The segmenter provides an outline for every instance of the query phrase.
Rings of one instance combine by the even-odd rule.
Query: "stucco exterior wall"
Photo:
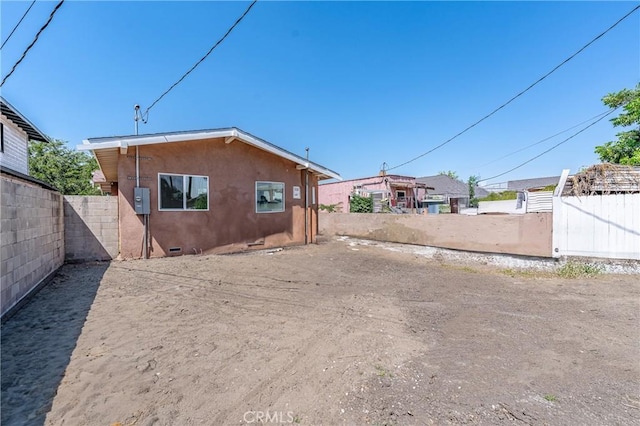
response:
[[[27,145],[28,137],[26,133],[4,115],[0,115],[0,119],[2,123],[4,142],[4,151],[0,153],[0,165],[24,174],[28,174],[28,164]]]
[[[118,198],[111,196],[64,196],[65,260],[70,262],[87,261],[99,261],[115,259],[119,255],[118,208]]]
[[[2,174],[0,180],[1,192],[0,211],[1,227],[0,231],[1,243],[0,266],[1,288],[1,312],[3,316],[64,263],[64,231],[62,194],[25,181]]]
[[[344,213],[349,212],[349,197],[354,191],[354,187],[361,186],[364,194],[368,191],[388,190],[394,192],[394,198],[396,189],[391,186],[400,182],[404,183],[415,184],[415,178],[411,177],[395,175],[387,175],[385,176],[376,176],[358,179],[354,179],[337,182],[333,182],[319,185],[319,203],[327,205],[339,205],[339,210]],[[422,198],[425,193],[423,189],[418,189],[418,199]],[[412,196],[413,194],[407,192],[407,196]]]
[[[222,139],[206,140],[139,146],[140,186],[150,188],[151,212],[149,216],[150,257],[160,257],[175,254],[186,254],[239,251],[249,248],[265,248],[305,243],[305,170],[296,170],[296,164],[290,161],[237,141],[228,144]],[[139,258],[143,256],[143,217],[135,214],[133,200],[134,189],[136,185],[135,148],[129,148],[126,154],[119,153],[118,166],[118,184],[120,243],[120,257],[125,258]],[[208,176],[209,180],[209,211],[196,210],[186,211],[158,211],[158,177],[160,173]],[[255,189],[256,181],[281,182],[285,184],[285,211],[274,213],[256,213],[256,200]],[[310,242],[314,241],[317,230],[317,204],[311,205],[311,187],[317,187],[317,179],[310,173],[308,238]],[[300,186],[301,199],[293,199],[293,186]],[[169,248],[180,248],[179,252],[171,253]]]
[[[319,218],[321,235],[344,235],[382,241],[423,245],[453,249],[494,253],[501,253],[542,257],[552,257],[552,213],[534,213],[523,215],[485,215],[473,216],[449,214],[445,215],[416,215],[321,213]]]

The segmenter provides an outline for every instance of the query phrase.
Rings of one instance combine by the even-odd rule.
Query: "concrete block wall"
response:
[[[66,261],[73,262],[103,260],[110,260],[116,258],[119,253],[118,208],[118,197],[104,196],[64,196],[65,243]]]
[[[410,215],[353,213],[321,213],[319,217],[320,233],[326,235],[344,235],[374,240],[421,245],[459,250],[520,255],[539,257],[552,257],[552,227],[553,219],[551,213],[533,213],[522,215],[485,215],[471,216],[454,214]]]
[[[64,263],[64,232],[63,199],[61,194],[27,181],[2,174],[0,181],[1,198],[0,203],[0,237],[1,241],[0,264],[1,290],[1,311],[3,315],[33,290],[45,279]]]

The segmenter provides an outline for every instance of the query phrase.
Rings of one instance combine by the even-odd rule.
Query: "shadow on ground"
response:
[[[109,266],[108,262],[98,264],[70,265],[63,266],[50,284],[45,287],[28,303],[1,327],[1,425],[43,425],[66,369],[98,290],[102,277]]]

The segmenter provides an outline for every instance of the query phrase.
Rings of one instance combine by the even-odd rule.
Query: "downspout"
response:
[[[147,214],[143,214],[143,233],[144,231],[143,240],[143,258],[148,260],[148,225],[149,219]],[[139,147],[140,146],[136,145],[135,162],[136,160],[136,187],[139,188],[140,177],[139,152]],[[140,118],[139,113],[140,106],[136,104],[134,107],[135,111],[134,121],[135,123],[135,135],[138,136],[138,122]]]
[[[309,240],[308,235],[309,224],[308,223],[309,211],[308,213],[309,205],[309,188],[308,190],[309,184],[308,168],[309,162],[309,148],[307,146],[305,149],[306,153],[306,157],[305,180],[305,213],[304,217],[305,221],[305,245],[307,245]]]

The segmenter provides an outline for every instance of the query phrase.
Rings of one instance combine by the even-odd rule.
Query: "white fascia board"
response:
[[[98,143],[90,143],[85,140],[83,144],[76,147],[77,150],[82,151],[92,151],[100,149],[116,148],[120,148],[122,145],[121,141],[113,141]]]
[[[228,130],[182,133],[170,135],[155,135],[144,137],[135,137],[115,138],[109,141],[92,143],[88,140],[84,140],[82,145],[76,146],[79,151],[92,151],[113,148],[120,148],[124,146],[134,146],[177,142],[208,139],[233,137],[255,147],[291,161],[298,165],[331,178],[342,180],[340,176],[330,170],[309,162],[301,161],[301,158],[271,145],[248,134],[236,129],[230,129]]]
[[[255,147],[289,160],[293,162],[302,169],[308,169],[335,179],[342,180],[341,176],[327,169],[312,163],[299,161],[301,160],[301,158],[264,142],[255,138],[250,135],[240,131],[238,133],[237,137],[243,141]]]

